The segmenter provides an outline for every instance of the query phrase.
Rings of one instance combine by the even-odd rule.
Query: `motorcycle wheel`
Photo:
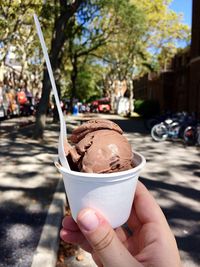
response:
[[[165,141],[167,139],[168,135],[167,127],[165,125],[161,123],[162,124],[157,124],[154,126],[153,127],[151,131],[151,135],[153,139],[154,140],[158,142],[163,141]]]
[[[196,141],[196,134],[195,127],[189,126],[184,130],[184,132],[183,136],[184,142],[188,145],[195,145]]]

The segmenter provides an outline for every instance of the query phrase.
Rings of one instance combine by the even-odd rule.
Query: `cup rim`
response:
[[[134,162],[134,157],[136,156],[135,162],[137,160],[137,166],[128,170],[118,172],[110,173],[91,173],[79,172],[71,170],[69,170],[60,165],[58,161],[58,156],[54,161],[55,166],[59,169],[58,170],[63,173],[68,174],[81,178],[93,178],[98,179],[105,178],[103,179],[116,178],[120,177],[119,178],[130,175],[131,174],[137,173],[143,168],[146,163],[144,156],[137,152],[133,151],[133,156],[134,154],[133,160]]]

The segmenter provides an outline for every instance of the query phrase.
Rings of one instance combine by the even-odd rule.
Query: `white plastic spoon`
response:
[[[66,125],[62,111],[60,105],[60,103],[55,82],[51,66],[44,39],[40,25],[39,21],[36,14],[34,14],[34,19],[37,31],[39,37],[43,52],[47,67],[51,83],[55,100],[59,115],[60,123],[60,132],[58,149],[58,153],[60,161],[63,167],[70,169],[69,164],[67,160],[64,148],[64,143],[67,142],[67,138]]]

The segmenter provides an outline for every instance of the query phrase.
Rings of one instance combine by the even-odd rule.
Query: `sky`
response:
[[[192,0],[172,0],[171,5],[170,3],[170,8],[176,12],[178,13],[182,13],[183,15],[183,21],[181,21],[191,27],[192,23]],[[183,41],[179,41],[177,45],[179,47],[185,48],[183,47],[187,46],[187,43]]]
[[[192,0],[172,0],[172,3],[170,4],[170,8],[174,10],[175,12],[179,13],[183,13],[183,22],[189,25],[190,26],[191,26],[192,20]]]

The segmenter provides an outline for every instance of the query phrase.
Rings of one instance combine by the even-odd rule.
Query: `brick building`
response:
[[[174,110],[175,110],[174,105],[175,105],[174,101],[175,97],[174,84],[175,76],[174,71],[168,70],[158,73],[150,73],[146,74],[142,77],[135,80],[134,81],[134,99],[154,100],[159,102],[161,111]]]
[[[178,53],[172,60],[172,68],[174,76],[173,77],[173,85],[172,83],[173,92],[171,92],[172,97],[172,101],[171,105],[172,111],[190,111],[190,112],[194,111],[189,109],[189,104],[190,84],[190,48],[186,48],[182,53]]]
[[[137,99],[150,99],[157,100],[160,104],[161,111],[171,110],[172,112],[181,111],[196,112],[200,117],[200,0],[193,0],[192,25],[192,37],[191,46],[187,48],[182,52],[177,54],[172,60],[171,64],[168,69],[156,75],[151,73],[147,74],[140,78],[134,81],[134,97]]]
[[[192,23],[192,37],[191,48],[190,69],[190,77],[189,104],[189,110],[192,111],[196,111],[199,115],[200,117],[200,1],[198,0],[193,0],[193,4]]]

